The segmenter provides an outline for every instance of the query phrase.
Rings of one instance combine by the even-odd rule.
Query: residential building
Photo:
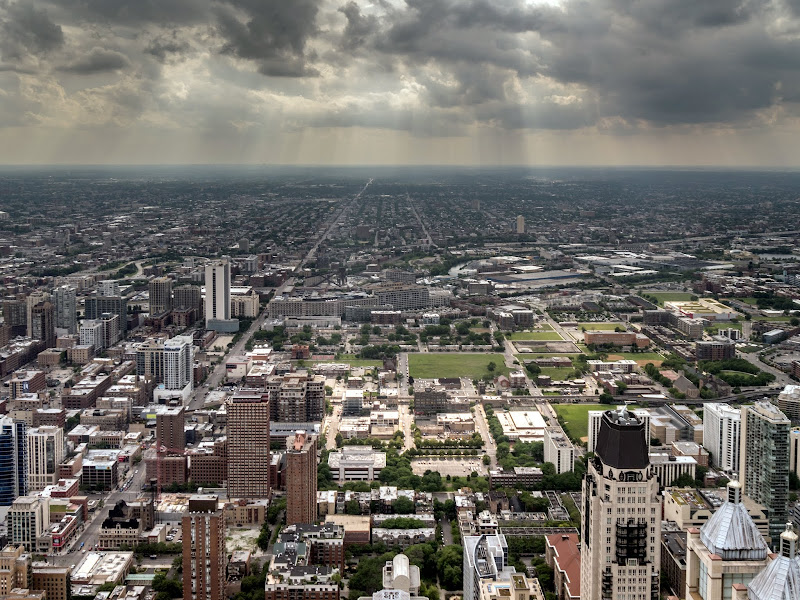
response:
[[[181,519],[183,555],[182,571],[184,600],[223,600],[225,596],[225,568],[227,560],[225,541],[225,525],[223,513],[218,507],[218,498],[214,495],[193,495],[189,500],[187,511]]]
[[[790,461],[789,468],[791,472],[800,477],[800,427],[795,427],[790,432],[789,444],[790,446]]]
[[[205,306],[206,328],[219,331],[234,332],[238,330],[238,320],[232,319],[231,310],[231,287],[230,264],[227,258],[209,262],[205,268]]]
[[[676,456],[670,453],[652,453],[648,454],[651,467],[655,473],[661,487],[667,487],[673,485],[674,481],[684,475],[686,475],[694,479],[696,476],[697,461],[692,457],[686,456]]]
[[[728,499],[701,528],[689,527],[687,534],[686,582],[685,597],[707,600],[721,600],[731,598],[734,584],[747,585],[767,564],[768,547],[741,501],[742,488],[740,482],[732,481],[728,485]]]
[[[80,345],[92,346],[97,353],[105,348],[104,339],[105,341],[104,325],[103,321],[98,319],[87,319],[82,322],[79,331],[79,337]]]
[[[40,427],[28,429],[26,434],[27,442],[28,468],[28,487],[30,491],[40,491],[49,485],[55,484],[58,479],[58,465],[63,461],[65,453],[64,434],[63,428],[54,426],[40,426]]]
[[[173,306],[172,295],[172,280],[168,277],[162,276],[151,279],[148,286],[149,296],[149,313],[151,317],[157,317],[165,314],[171,311]]]
[[[553,577],[556,597],[562,600],[580,600],[581,566],[580,546],[577,534],[554,534],[545,536],[546,549],[545,558],[547,563],[553,570]]]
[[[271,416],[273,421],[295,423],[321,421],[324,415],[325,399],[325,377],[308,371],[299,371],[281,376],[274,376],[269,378],[266,383],[265,389],[269,393],[271,405]]]
[[[163,340],[150,338],[136,346],[136,358],[137,372],[138,376],[146,380],[156,383],[163,382],[164,374],[164,349]]]
[[[29,370],[27,371],[17,371],[9,381],[10,393],[10,397],[12,400],[17,398],[24,394],[35,394],[46,389],[46,377],[44,372],[40,371]]]
[[[228,496],[232,498],[265,498],[270,496],[270,395],[257,391],[238,391],[227,403],[228,475]]]
[[[711,462],[714,466],[728,473],[738,473],[740,468],[740,453],[741,439],[740,435],[741,421],[740,409],[721,403],[705,403],[703,414],[703,423],[704,435],[703,446],[709,451]]]
[[[788,519],[788,492],[790,451],[789,442],[790,421],[780,410],[771,403],[762,401],[750,406],[743,406],[741,410],[741,462],[740,479],[745,495],[768,508],[770,519],[770,537],[773,543],[777,543]]]
[[[291,525],[298,523],[313,523],[317,518],[317,440],[315,436],[310,436],[304,431],[298,431],[293,438],[287,438],[286,467],[287,510],[286,515],[286,524]]]
[[[594,459],[590,462],[583,481],[582,533],[581,538],[581,599],[586,600],[598,600],[612,597],[612,593],[624,588],[627,600],[650,600],[658,596],[660,581],[661,506],[657,476],[649,462],[644,421],[622,407],[615,411],[606,411],[603,415],[598,433]]]
[[[182,285],[174,288],[173,293],[173,305],[175,309],[194,309],[199,312],[202,304],[202,296],[200,287],[192,285]]]
[[[97,295],[86,298],[85,303],[85,318],[90,320],[95,319],[100,319],[104,314],[119,315],[119,327],[121,336],[125,337],[127,330],[127,299],[118,295],[110,296]]]
[[[12,589],[19,588],[27,588],[30,582],[31,566],[31,556],[22,545],[7,545],[0,553],[0,597],[5,597]]]
[[[575,447],[566,435],[561,427],[548,427],[545,429],[544,444],[544,461],[555,465],[557,474],[572,471],[574,467],[575,457]]]
[[[163,346],[164,364],[164,385],[167,390],[183,390],[188,387],[190,392],[193,388],[193,374],[194,352],[193,340],[191,336],[177,336],[165,341]]]
[[[800,425],[800,385],[786,385],[781,393],[777,396],[777,403],[778,407],[790,420],[793,425]]]
[[[31,589],[38,591],[44,591],[46,596],[47,600],[69,600],[71,597],[71,569],[68,567],[61,567],[51,566],[47,564],[37,564],[32,567],[32,574]]]
[[[21,421],[17,421],[7,416],[2,416],[0,420],[0,506],[11,506],[16,498],[27,495],[28,489],[28,483],[27,479],[28,467],[26,424]]]
[[[179,450],[182,452],[186,445],[184,407],[182,406],[159,406],[156,412],[156,447],[167,452],[175,452]]]
[[[698,361],[708,360],[713,361],[725,360],[736,357],[736,349],[735,344],[732,340],[726,339],[717,339],[709,341],[696,341],[695,353]]]
[[[493,535],[465,536],[462,541],[463,549],[463,600],[479,600],[482,580],[496,580],[506,578],[516,570],[508,564],[508,545],[504,535],[500,534]]]
[[[525,218],[523,215],[518,215],[516,218],[516,234],[525,234],[526,231]]]
[[[67,285],[62,285],[53,290],[52,300],[54,304],[54,323],[56,328],[65,330],[67,334],[77,334],[77,297],[75,288]]]
[[[602,417],[605,411],[599,410],[593,410],[588,412],[588,434],[587,452],[595,452],[596,443]],[[645,409],[636,409],[632,412],[645,423],[645,432],[648,448],[650,445],[651,436],[650,421],[650,412]]]
[[[679,597],[683,596],[686,586],[686,555],[687,533],[684,531],[668,531],[662,533],[661,554],[661,566],[668,588],[675,596]]]

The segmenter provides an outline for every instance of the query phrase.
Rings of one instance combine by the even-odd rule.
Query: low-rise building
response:
[[[328,462],[332,475],[340,481],[371,481],[377,479],[381,471],[386,465],[386,453],[373,450],[371,447],[355,446],[347,446],[336,452],[331,452],[328,456]]]

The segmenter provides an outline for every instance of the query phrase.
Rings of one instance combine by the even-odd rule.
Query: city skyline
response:
[[[9,2],[0,8],[0,164],[142,164],[165,163],[568,165],[696,165],[797,167],[798,27],[800,7],[790,0],[689,2],[603,0],[587,4],[576,0],[365,1],[315,0],[252,3],[240,0],[155,3],[39,0]]]

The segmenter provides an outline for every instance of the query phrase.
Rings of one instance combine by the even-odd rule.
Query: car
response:
[[[155,554],[151,554],[150,557],[150,559],[154,560],[158,558],[159,557]]]

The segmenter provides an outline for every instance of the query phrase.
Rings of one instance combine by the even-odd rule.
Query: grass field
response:
[[[615,408],[614,406],[598,404],[553,404],[552,406],[558,415],[564,419],[565,427],[574,439],[582,439],[587,437],[588,433],[588,412],[591,410],[610,410]],[[630,405],[630,409],[637,408],[637,405]]]
[[[522,332],[517,332],[511,333],[510,337],[512,341],[518,340],[519,341],[531,340],[536,341],[563,341],[562,337],[557,333],[553,331],[524,331]]]
[[[548,323],[544,322],[542,322],[537,325],[537,329],[544,331],[553,331],[553,330],[552,326]]]
[[[644,294],[657,298],[659,304],[663,305],[664,301],[673,301],[690,300],[693,294],[686,292],[669,292],[647,291]]]
[[[663,356],[655,352],[640,352],[636,353],[626,352],[621,352],[608,355],[608,360],[611,361],[627,359],[636,361],[640,367],[650,363],[654,364],[654,366],[660,366],[664,358]]]
[[[508,374],[509,370],[505,365],[503,354],[473,353],[423,353],[408,355],[410,376],[416,378],[440,378],[467,377],[478,380],[488,373],[487,366],[489,362],[495,362],[496,368],[493,375]]]
[[[588,331],[614,331],[618,327],[624,330],[626,328],[624,324],[619,322],[615,323],[598,323],[586,322],[584,323],[579,323],[577,328],[584,328]]]
[[[569,375],[575,371],[571,368],[549,367],[541,367],[541,374],[548,376],[554,381],[562,381],[568,379]]]
[[[379,360],[362,359],[352,358],[342,358],[338,360],[312,361],[314,364],[335,363],[346,363],[353,367],[382,367],[383,362]]]

